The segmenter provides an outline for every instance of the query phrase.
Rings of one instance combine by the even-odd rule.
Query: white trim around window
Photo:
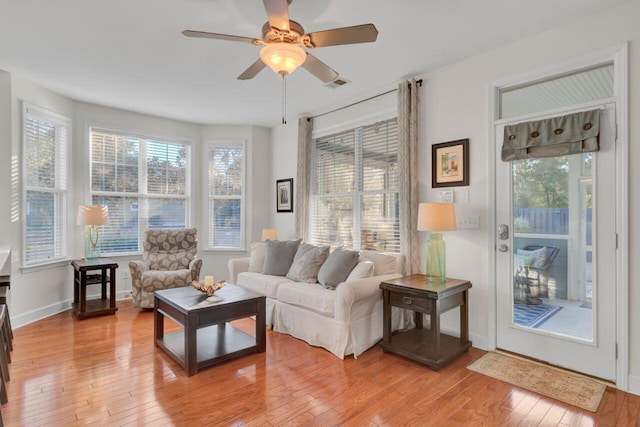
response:
[[[212,251],[245,251],[246,221],[246,205],[247,183],[246,175],[247,147],[246,140],[221,140],[207,142],[203,159],[203,198],[206,202],[203,207],[206,220],[206,228],[205,249]]]
[[[21,193],[22,205],[22,268],[46,266],[63,261],[68,258],[67,216],[68,208],[68,189],[67,185],[69,168],[68,150],[71,133],[71,119],[57,113],[23,102],[22,107],[22,189]]]
[[[191,164],[191,144],[176,138],[145,136],[133,132],[119,131],[96,125],[89,125],[87,138],[89,147],[88,174],[90,181],[88,204],[106,204],[109,208],[109,224],[100,228],[101,241],[100,246],[101,253],[111,256],[138,254],[142,252],[144,231],[150,228],[189,228],[191,223],[191,191],[190,186]]]

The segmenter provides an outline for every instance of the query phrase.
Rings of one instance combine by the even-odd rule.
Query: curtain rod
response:
[[[338,111],[354,106],[359,104],[385,95],[399,90],[396,88],[370,97],[353,103],[348,105],[331,110],[318,115],[307,118],[307,121],[316,118]],[[415,82],[420,87],[422,87],[422,81],[424,80],[420,79]]]

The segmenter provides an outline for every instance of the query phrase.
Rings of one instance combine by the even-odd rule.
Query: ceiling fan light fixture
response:
[[[299,45],[281,42],[279,43],[271,43],[264,46],[260,52],[260,57],[265,64],[267,65],[276,73],[284,76],[293,72],[301,65],[305,62],[307,55],[305,51]]]

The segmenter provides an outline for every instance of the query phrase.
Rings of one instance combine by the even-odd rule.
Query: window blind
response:
[[[92,204],[103,204],[109,206],[109,223],[100,229],[100,252],[111,254],[141,252],[142,235],[147,228],[182,228],[187,227],[188,195],[189,146],[181,143],[162,141],[123,134],[113,131],[91,128],[91,172]]]
[[[69,119],[36,107],[25,105],[23,112],[23,168],[25,187],[24,196],[23,265],[31,266],[67,258],[67,229],[66,225],[67,195],[67,151],[70,123]]]
[[[219,143],[209,144],[207,152],[208,166],[208,198],[209,220],[208,229],[209,235],[208,244],[209,248],[227,248],[242,249],[244,245],[244,223],[243,219],[244,191],[244,166],[245,152],[244,143]]]
[[[398,149],[397,122],[395,118],[386,121],[315,139],[312,157],[312,181],[310,237],[312,243],[326,245],[344,245],[352,248],[399,252],[398,169],[397,153]]]

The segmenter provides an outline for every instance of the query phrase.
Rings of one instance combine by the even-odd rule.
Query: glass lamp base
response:
[[[91,241],[88,237],[85,239],[85,243],[84,258],[87,259],[97,258],[101,256],[100,251],[97,245],[94,246]]]
[[[427,252],[426,275],[428,279],[443,281],[446,279],[446,246],[441,233],[433,232],[430,237],[427,248]]]

